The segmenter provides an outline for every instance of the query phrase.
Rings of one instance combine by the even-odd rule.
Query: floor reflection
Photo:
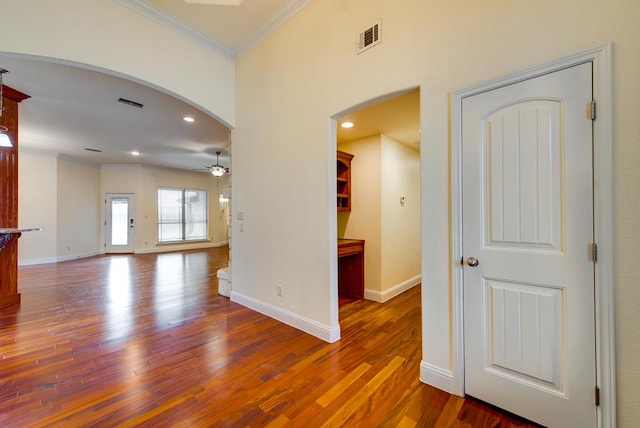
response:
[[[127,338],[130,334],[134,323],[133,316],[133,292],[132,287],[130,259],[127,255],[120,257],[116,256],[110,258],[109,262],[107,280],[107,322],[106,326],[108,334],[106,339],[122,339]]]
[[[172,326],[184,321],[190,317],[189,309],[200,302],[190,291],[190,286],[208,280],[208,262],[207,253],[171,253],[158,255],[155,268],[154,311],[156,324],[160,329]]]

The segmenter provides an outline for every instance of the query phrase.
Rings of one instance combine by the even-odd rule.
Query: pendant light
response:
[[[216,151],[216,164],[210,167],[211,172],[213,176],[219,177],[225,174],[225,168],[221,165],[219,163],[219,156],[221,152],[220,151]]]

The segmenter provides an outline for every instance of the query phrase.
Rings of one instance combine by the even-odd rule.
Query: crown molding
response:
[[[278,11],[244,39],[235,50],[227,45],[208,35],[188,25],[172,16],[161,9],[143,0],[112,0],[172,30],[182,34],[206,46],[212,50],[230,59],[234,59],[238,56],[246,52],[257,44],[277,28],[285,23],[313,1],[314,0],[291,0],[284,4]]]
[[[267,20],[255,31],[245,38],[236,48],[235,52],[237,56],[240,56],[256,45],[268,35],[280,26],[289,20],[313,1],[314,0],[290,0],[277,11],[272,17]]]
[[[29,98],[31,98],[31,96],[26,94],[11,87],[4,85],[2,85],[3,89],[3,97],[19,103]]]
[[[168,28],[184,35],[206,46],[212,50],[230,59],[235,59],[235,51],[227,45],[208,35],[190,26],[179,20],[155,6],[152,5],[143,0],[112,0]]]

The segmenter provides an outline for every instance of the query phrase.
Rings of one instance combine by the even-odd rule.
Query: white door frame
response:
[[[105,253],[135,253],[135,195],[132,193],[105,193],[104,196],[105,207],[104,212],[104,247]],[[126,251],[107,251],[109,244],[109,233],[111,230],[111,225],[108,224],[111,216],[107,211],[111,208],[108,203],[109,197],[126,197],[129,201],[129,205],[128,207],[130,215],[129,217],[134,221],[133,228],[130,224],[128,230],[130,242]]]
[[[452,94],[452,162],[451,166],[452,182],[451,186],[452,216],[452,253],[451,257],[453,277],[452,290],[453,333],[453,388],[451,392],[463,396],[465,392],[464,381],[463,266],[461,262],[463,256],[462,247],[462,152],[461,148],[462,102],[464,98],[582,63],[589,62],[593,63],[594,98],[597,108],[597,117],[594,123],[594,237],[598,247],[598,258],[595,264],[596,356],[596,378],[600,393],[600,404],[597,410],[598,427],[616,427],[615,327],[613,253],[613,233],[612,100],[612,45],[608,44],[600,47],[467,88]]]

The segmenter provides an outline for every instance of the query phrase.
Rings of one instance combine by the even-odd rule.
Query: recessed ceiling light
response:
[[[354,126],[353,122],[347,121],[345,123],[344,121],[341,125],[342,128],[347,128],[345,129],[352,128]]]
[[[132,150],[131,155],[135,156],[139,156],[141,154],[137,151],[133,151]]]
[[[186,116],[182,119],[185,121],[191,123],[195,121],[196,120],[192,117],[190,116]]]

